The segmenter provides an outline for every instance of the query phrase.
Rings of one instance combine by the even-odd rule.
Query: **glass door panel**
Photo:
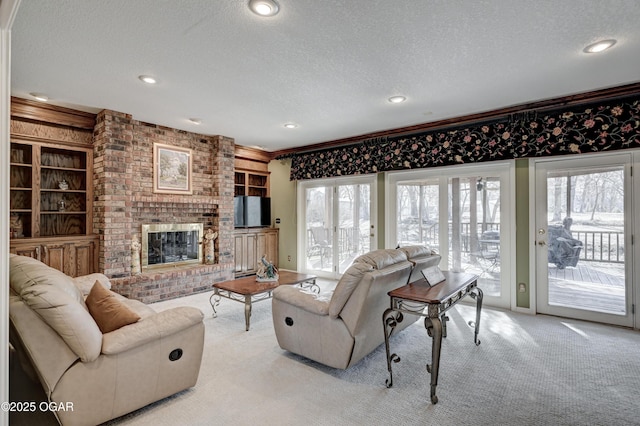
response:
[[[370,185],[353,184],[355,185],[340,185],[337,187],[338,199],[338,217],[336,253],[338,257],[337,261],[338,269],[338,273],[341,274],[350,266],[355,258],[360,255],[370,251],[371,243],[370,239],[373,234],[371,225],[370,196]]]
[[[301,269],[305,272],[329,278],[339,278],[352,263],[355,258],[376,248],[374,215],[375,209],[375,177],[369,177],[337,179],[305,182],[300,184],[299,196],[304,198],[304,205],[299,204],[300,217],[304,217],[304,222],[298,225],[301,245],[304,262]]]
[[[390,241],[397,240],[399,245],[421,244],[433,249],[442,256],[441,268],[452,271],[478,274],[478,286],[482,288],[486,303],[493,306],[509,307],[511,303],[511,286],[514,281],[515,269],[508,267],[513,260],[512,246],[514,241],[513,220],[510,213],[513,203],[510,182],[513,170],[511,164],[503,163],[499,165],[470,167],[463,170],[456,168],[444,168],[438,171],[404,172],[389,177],[389,190],[395,210],[390,212]]]
[[[420,182],[397,184],[397,239],[400,246],[411,245],[424,245],[439,252],[439,183],[437,179]]]
[[[626,279],[626,261],[625,244],[627,211],[630,207],[625,194],[627,190],[627,156],[619,156],[596,161],[585,167],[585,162],[578,160],[537,164],[536,169],[536,197],[537,201],[536,222],[536,248],[538,283],[538,312],[623,325],[629,323],[628,302],[630,289]]]
[[[305,227],[306,232],[305,237],[306,254],[305,259],[305,269],[311,271],[318,271],[333,272],[333,187],[329,186],[319,186],[315,187],[305,188],[305,216],[306,220]]]
[[[501,297],[501,242],[500,223],[501,191],[500,178],[496,176],[472,176],[461,178],[449,178],[449,213],[448,230],[450,245],[449,270],[456,271],[463,271],[479,275],[478,283],[486,296]]]

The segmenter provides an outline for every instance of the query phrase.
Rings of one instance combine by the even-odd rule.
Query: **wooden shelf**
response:
[[[41,211],[40,215],[41,214],[73,214],[82,215],[88,213],[85,211],[70,211],[66,210],[64,211]]]
[[[235,186],[234,187],[234,196],[240,196],[244,195],[253,196],[269,197],[270,192],[269,183],[269,172],[262,172],[236,169],[234,177]]]
[[[75,190],[67,189],[69,190],[55,189],[49,189],[43,188],[42,190],[41,188],[41,193],[47,192],[64,193],[86,193],[86,190]],[[31,188],[28,189],[31,190]]]
[[[31,238],[74,235],[92,234],[92,193],[91,188],[93,152],[91,148],[66,146],[62,148],[53,143],[29,140],[24,141],[12,137],[11,148],[10,179],[10,196],[11,234],[12,238]],[[69,189],[60,189],[62,181],[67,183]],[[64,203],[64,211],[59,210],[60,203]]]

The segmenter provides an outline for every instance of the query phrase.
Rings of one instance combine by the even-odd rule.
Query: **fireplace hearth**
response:
[[[200,243],[203,236],[203,224],[199,223],[192,223],[190,224],[146,224],[142,225],[142,260],[141,265],[143,271],[149,269],[173,267],[191,264],[202,264],[202,247]]]

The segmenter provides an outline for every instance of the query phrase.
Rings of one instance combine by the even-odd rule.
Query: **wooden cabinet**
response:
[[[236,276],[255,274],[262,256],[265,255],[267,260],[274,263],[277,268],[278,264],[278,228],[250,228],[240,229],[235,229],[234,236],[234,248],[235,270]]]
[[[71,276],[84,275],[98,271],[99,237],[93,234],[93,131],[95,127],[95,114],[18,98],[11,98],[10,136],[9,206],[2,206],[10,211],[10,253],[34,257]]]
[[[13,140],[11,144],[10,173],[10,235],[12,239],[80,235],[92,234],[92,158],[92,148],[60,147],[51,144]]]
[[[234,178],[235,188],[234,195],[239,196],[254,196],[269,197],[270,190],[269,189],[270,182],[269,181],[270,172],[268,170],[268,165],[272,158],[270,154],[262,150],[236,145],[234,155],[234,161],[235,171]]]
[[[240,196],[245,195],[267,197],[269,196],[269,172],[248,171],[236,169],[234,176],[234,196]]]
[[[44,141],[23,140],[12,137],[10,155],[10,249],[12,253],[33,257],[71,276],[84,275],[98,271],[98,236],[92,235],[92,149],[87,147],[62,146]]]
[[[63,272],[68,275],[74,277],[89,274],[98,271],[98,236],[88,235],[90,236],[83,236],[60,238],[42,238],[16,239],[11,241],[10,246],[10,252],[16,254],[35,258],[50,266]]]

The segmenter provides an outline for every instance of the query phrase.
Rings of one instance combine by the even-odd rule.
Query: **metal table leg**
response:
[[[320,288],[317,284],[316,282],[316,278],[312,278],[312,279],[305,281],[302,282],[296,285],[303,289],[308,290],[316,294],[320,294]]]
[[[209,301],[213,311],[212,317],[215,318],[217,317],[216,307],[220,304],[221,296],[220,296],[217,288],[214,288],[214,292],[210,297]]]
[[[250,295],[246,295],[245,298],[245,315],[246,331],[249,331],[250,325],[251,308],[252,300]]]
[[[391,354],[390,350],[389,339],[398,323],[402,322],[403,316],[401,312],[394,311],[391,307],[383,312],[383,322],[387,362],[387,366],[389,374],[389,378],[385,382],[387,388],[393,387],[392,364],[400,361],[400,357],[395,353]]]
[[[438,379],[439,365],[443,332],[442,322],[439,316],[433,318],[425,317],[425,327],[429,336],[432,338],[432,363],[427,365],[427,370],[431,375],[431,382],[430,396],[433,404],[437,404],[438,400],[436,394],[436,390]]]
[[[481,344],[481,342],[478,338],[480,326],[480,321],[482,304],[483,300],[483,291],[477,287],[469,293],[472,298],[476,299],[476,318],[475,322],[473,321],[469,321],[469,325],[474,327],[474,342],[476,346]]]

